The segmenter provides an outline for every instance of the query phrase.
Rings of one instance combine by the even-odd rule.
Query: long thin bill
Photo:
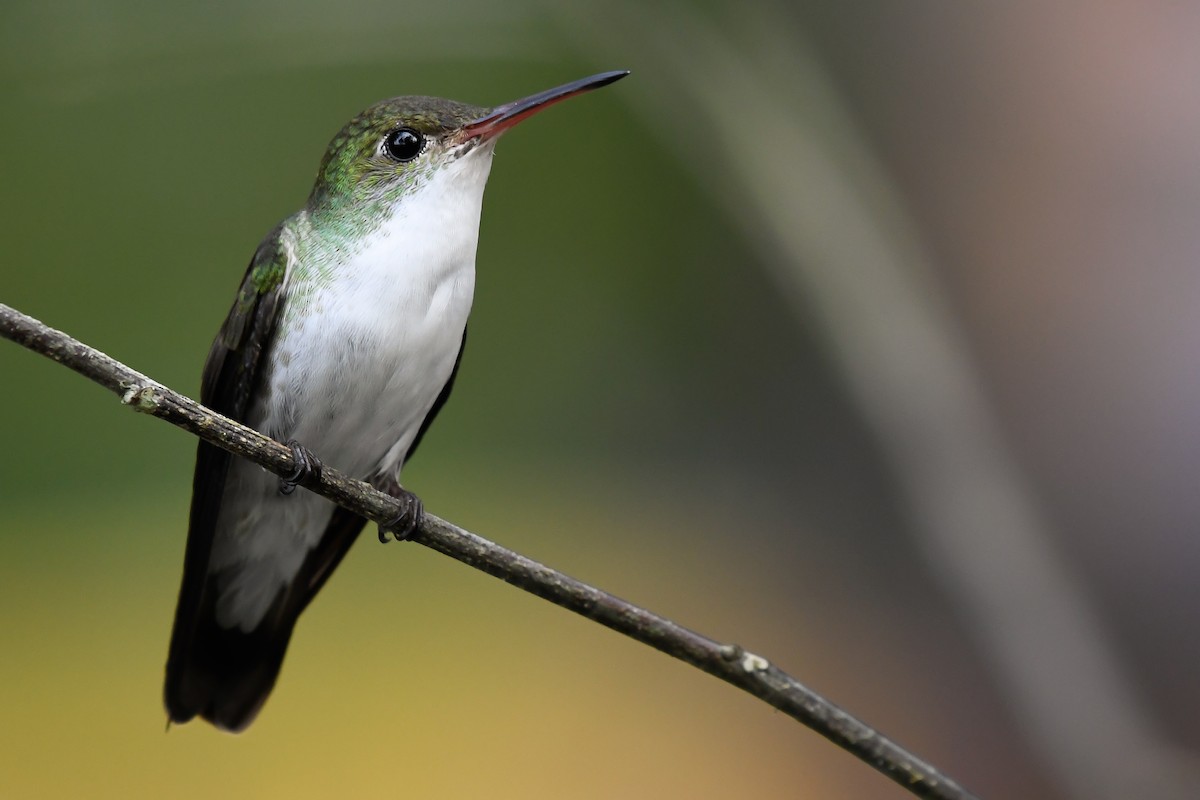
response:
[[[515,125],[522,120],[549,106],[573,96],[608,85],[628,75],[628,69],[601,73],[585,78],[512,102],[494,108],[484,116],[467,124],[464,128],[464,133],[469,136],[478,136],[485,139],[494,137]]]

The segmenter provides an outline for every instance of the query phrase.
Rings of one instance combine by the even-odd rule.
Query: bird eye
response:
[[[389,134],[384,143],[387,153],[395,160],[401,162],[407,162],[412,160],[420,154],[424,146],[424,139],[422,135],[409,128],[401,128]]]

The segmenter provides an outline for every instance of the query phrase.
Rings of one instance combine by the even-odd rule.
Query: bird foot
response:
[[[376,488],[399,501],[402,510],[392,519],[379,525],[378,536],[380,543],[386,543],[392,540],[388,537],[389,531],[397,542],[409,539],[416,530],[423,515],[423,503],[416,495],[403,488],[394,480],[376,482]]]
[[[296,487],[319,479],[322,471],[322,463],[312,452],[295,440],[290,440],[286,443],[289,448],[296,463],[296,468],[293,474],[285,478],[280,478],[279,492],[284,495],[289,495],[293,493]]]

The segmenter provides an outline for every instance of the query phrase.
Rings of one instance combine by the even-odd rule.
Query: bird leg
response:
[[[378,477],[370,482],[380,491],[398,500],[402,507],[400,512],[395,518],[379,525],[378,536],[381,544],[390,541],[387,535],[391,531],[396,541],[406,540],[415,532],[423,515],[423,504],[417,496],[402,487],[394,477]]]
[[[289,440],[287,444],[296,463],[296,468],[293,474],[285,478],[280,479],[279,490],[282,495],[290,495],[297,486],[319,479],[322,471],[322,465],[320,461],[312,452],[295,440]]]

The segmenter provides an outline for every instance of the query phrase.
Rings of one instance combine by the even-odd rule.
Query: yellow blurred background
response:
[[[204,356],[259,238],[303,202],[327,140],[359,109],[391,94],[434,94],[490,106],[605,69],[631,68],[629,80],[539,115],[501,142],[484,204],[471,340],[454,395],[405,477],[432,512],[703,632],[757,651],[988,798],[1197,797],[1199,625],[1200,321],[1200,12],[1168,1],[994,4],[571,2],[162,4],[11,1],[0,7],[1,299],[194,397]],[[542,798],[907,797],[904,791],[767,706],[650,650],[412,544],[379,546],[369,530],[299,624],[278,687],[255,726],[236,738],[194,723],[165,732],[160,686],[183,551],[194,441],[171,427],[127,412],[99,388],[13,345],[0,349],[0,797],[500,797]]]

